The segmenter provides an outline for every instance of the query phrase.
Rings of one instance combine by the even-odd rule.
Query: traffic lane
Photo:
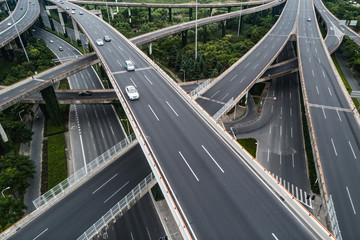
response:
[[[299,44],[301,52],[301,61],[306,88],[308,100],[310,103],[330,106],[336,107],[347,108],[349,107],[341,89],[338,83],[330,65],[328,61],[324,50],[321,45],[320,39],[315,39],[309,40],[306,38],[299,38]]]
[[[9,101],[13,98],[23,94],[32,89],[36,87],[40,84],[42,84],[45,82],[43,81],[36,80],[32,80],[25,83],[18,87],[11,89],[11,85],[7,88],[1,91],[0,92],[0,103],[1,105],[4,104]]]
[[[16,22],[18,22],[22,16],[26,13],[28,9],[28,5],[26,0],[21,0],[23,1],[18,1],[15,8],[12,12],[13,13],[7,17],[8,18],[2,20],[0,24],[0,32],[2,32],[6,30],[8,28],[12,27],[14,23],[13,23],[13,19]],[[11,22],[12,24],[11,26],[6,25],[8,24],[6,23]],[[5,9],[7,10],[4,10],[8,13],[7,7]],[[8,6],[7,4],[6,6]],[[22,11],[21,9],[22,7]],[[12,15],[12,18],[11,16]]]
[[[338,111],[331,109],[324,109],[312,107],[310,110],[313,121],[313,125],[315,130],[315,137],[317,142],[321,141],[322,145],[318,145],[318,150],[326,185],[328,197],[332,194],[337,217],[340,227],[343,239],[355,239],[359,234],[358,228],[360,221],[359,215],[357,214],[360,210],[360,196],[359,192],[360,186],[359,174],[360,168],[360,164],[358,160],[360,156],[360,144],[358,138],[360,130],[356,127],[351,126],[357,126],[351,112]],[[326,131],[327,135],[321,134]],[[341,175],[341,181],[338,179]]]
[[[198,118],[186,105],[178,104],[180,96],[164,96],[160,93],[168,92],[167,85],[156,84],[159,80],[156,74],[147,76],[154,83],[153,90],[146,90],[147,95],[140,92],[140,100],[129,102],[146,136],[158,136],[157,138],[149,137],[148,141],[166,176],[172,176],[169,181],[175,193],[181,192],[180,204],[195,231],[196,235],[206,238],[216,238],[233,237],[248,231],[247,237],[258,237],[263,238],[268,237],[270,233],[262,230],[269,230],[276,231],[277,236],[286,236],[284,228],[279,229],[270,222],[268,216],[264,216],[262,211],[274,216],[281,215],[284,220],[283,224],[298,230],[296,236],[309,237],[304,229],[300,230],[300,226],[289,219],[289,213],[282,209],[273,211],[268,209],[278,209],[272,205],[282,204],[263,186],[258,186],[259,181],[243,164],[238,156],[231,151],[223,151],[227,147],[210,128],[206,131],[197,131],[209,127],[191,119]],[[254,188],[266,196],[262,199],[267,199],[266,203],[261,199],[253,200]],[[144,89],[147,83],[138,81],[139,89]],[[147,110],[145,104],[153,106],[153,111]],[[260,213],[266,221],[259,223]],[[167,106],[166,101],[170,103],[175,112]],[[261,233],[255,229],[255,225],[262,229]],[[194,146],[188,142],[197,142],[198,144]],[[227,206],[223,206],[222,202],[227,202]],[[193,132],[197,132],[195,140]],[[182,179],[181,183],[175,179]],[[117,82],[124,85],[123,81]],[[222,168],[227,174],[222,173]],[[256,186],[250,186],[256,182]],[[249,208],[254,210],[248,212]],[[142,113],[140,117],[137,113]],[[188,186],[192,186],[191,190]]]
[[[76,239],[128,193],[134,187],[150,173],[151,171],[138,144],[113,163],[89,180],[82,186],[44,213],[38,218],[32,221],[10,239],[33,239],[39,237],[36,239]],[[128,169],[134,169],[134,171],[129,172]]]
[[[110,230],[107,231],[109,240],[121,239],[123,240],[146,239],[159,239],[166,235],[158,215],[150,197],[149,193],[142,198],[113,225]]]

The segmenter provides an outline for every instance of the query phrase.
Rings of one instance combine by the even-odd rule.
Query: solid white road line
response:
[[[275,240],[279,240],[278,239],[274,233],[272,233],[272,237],[273,236]]]
[[[93,194],[97,192],[99,190],[105,185],[109,182],[115,177],[118,175],[117,173],[109,179],[103,184],[94,191],[91,193]]]
[[[292,153],[292,157],[293,169],[294,167],[294,153]]]
[[[317,87],[316,85],[317,94],[319,95],[318,85]]]
[[[110,125],[110,129],[113,135],[115,136],[114,132],[111,126]]]
[[[129,77],[130,80],[137,89],[137,86],[131,77],[130,79]]]
[[[223,101],[229,94],[228,92],[220,101]]]
[[[354,151],[350,141],[348,141],[350,147],[352,151],[354,158],[357,159],[357,158]]]
[[[333,139],[331,138],[332,145],[336,156],[337,156],[337,152],[335,147]]]
[[[179,152],[179,153],[182,158],[192,173],[196,179],[198,181],[199,181],[198,177],[196,175],[186,160],[180,151]]]
[[[314,71],[312,69],[312,74],[314,78]]]
[[[269,130],[269,134],[271,134],[272,130],[272,125],[270,125]]]
[[[329,87],[328,86],[329,93],[332,97],[332,93]]]
[[[149,239],[152,240],[150,233],[147,227],[146,228],[146,229]]]
[[[282,163],[282,154],[281,150],[279,154],[280,160],[280,166]]]
[[[149,104],[148,106],[157,120],[158,122],[159,120],[159,119]]]
[[[340,121],[342,121],[341,116],[340,118],[339,111],[337,109],[336,111]]]
[[[219,94],[219,90],[213,94],[210,98],[213,98],[218,92]]]
[[[269,162],[269,156],[270,150],[268,148],[267,155],[267,162]]]
[[[116,194],[121,190],[128,184],[129,184],[129,181],[127,182],[116,191],[108,198],[103,202],[105,203],[109,200]]]
[[[282,125],[280,125],[280,136],[282,136]]]
[[[3,98],[3,100],[5,100],[9,98],[10,97],[7,97]]]
[[[144,76],[151,85],[153,85],[153,84],[150,80],[145,74]]]
[[[120,60],[116,60],[118,64],[122,67],[122,64],[118,61]]]
[[[291,138],[293,138],[293,128],[292,127],[290,128],[291,132]]]
[[[130,232],[131,239],[134,240],[135,240],[133,236],[132,232]]]
[[[323,107],[322,110],[325,120],[326,119],[326,115]]]
[[[84,149],[83,144],[82,137],[80,129],[80,125],[79,127],[79,131],[80,143],[83,156],[83,160],[85,169],[86,174],[87,172],[87,168],[85,166],[86,166],[86,162]],[[79,123],[78,124],[79,126]]]
[[[231,83],[237,76],[237,74],[231,78],[230,81]]]
[[[347,186],[346,187],[346,188],[348,195],[349,198],[353,209],[354,214],[356,214],[356,212],[353,204],[352,199],[350,195],[350,193]]]
[[[201,145],[202,147],[210,157],[220,170],[224,173],[224,171],[217,162],[208,151],[203,145]]]
[[[325,79],[325,74],[323,70],[322,71],[323,76]]]
[[[175,114],[178,118],[179,115],[177,113],[170,104],[166,101],[167,104]]]
[[[290,106],[290,116],[292,116],[292,108]]]
[[[34,240],[38,238],[39,237],[49,229],[47,227],[46,229],[34,238],[32,239]]]

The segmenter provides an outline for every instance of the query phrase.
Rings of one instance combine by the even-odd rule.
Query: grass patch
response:
[[[317,176],[316,168],[313,154],[308,125],[305,113],[305,110],[302,93],[300,93],[301,112],[302,114],[302,125],[305,145],[305,149],[307,160],[308,165],[309,179],[312,192],[317,193],[315,194],[320,194],[320,191],[318,183],[316,181],[318,177]],[[300,91],[302,91],[301,89],[300,87]]]
[[[238,139],[237,141],[255,158],[256,158],[257,143],[256,139],[252,138],[249,138],[245,139]]]
[[[154,184],[154,187],[151,188],[151,191],[156,202],[157,201],[163,200],[165,199],[158,184],[158,182],[155,186]]]
[[[353,101],[356,108],[356,110],[357,108],[359,112],[359,105],[360,107],[358,99],[354,98],[352,98]]]
[[[64,79],[60,81],[59,89],[61,90],[65,90],[70,89],[69,84],[67,79]]]
[[[65,138],[64,133],[60,133],[62,134],[59,134],[48,137],[47,151],[48,161],[47,160],[48,166],[48,190],[52,188],[59,183],[65,179],[66,179],[67,175],[67,164],[65,150]]]
[[[253,99],[256,105],[257,104],[258,104],[260,100],[260,97],[253,97]]]
[[[46,131],[45,136],[51,136],[56,134],[63,133],[65,130],[64,124],[63,124],[59,126],[54,123],[51,119],[48,119],[47,122],[46,127]],[[63,114],[65,114],[67,106],[65,105],[59,105],[60,109]]]
[[[348,81],[341,68],[337,60],[335,55],[333,55],[331,56],[334,63],[345,86],[349,94],[351,94],[352,90],[352,89],[349,83],[348,82]]]

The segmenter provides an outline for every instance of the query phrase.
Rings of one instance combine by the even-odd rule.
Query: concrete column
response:
[[[46,9],[47,15],[50,16],[50,10],[48,9]]]
[[[114,18],[114,13],[112,7],[108,7],[110,8],[110,13],[112,21]]]
[[[231,7],[228,7],[228,13],[232,12],[231,11]]]
[[[172,11],[170,7],[169,9],[169,20],[171,23],[172,19]]]
[[[226,20],[225,20],[221,22],[222,26],[222,37],[224,37],[226,32]]]
[[[75,39],[78,40],[80,39],[78,28],[76,21],[75,22],[74,18],[70,18],[72,19],[72,22],[75,34]]]
[[[149,51],[149,55],[152,55],[152,43],[151,41],[148,45]]]
[[[189,8],[189,20],[192,21],[192,8]]]
[[[131,25],[131,10],[129,6],[128,8],[129,22]]]
[[[210,15],[212,18],[212,12],[213,8],[210,8]]]
[[[151,9],[152,8],[148,8],[149,22],[152,22]]]
[[[203,27],[203,43],[205,44],[207,41],[207,29],[205,24]]]
[[[181,32],[182,40],[182,44],[184,47],[187,43],[187,30],[184,30],[186,31]]]
[[[59,8],[56,10],[58,11],[58,15],[60,20],[60,23],[62,27],[64,34],[65,32],[65,26],[63,18],[61,9]]]

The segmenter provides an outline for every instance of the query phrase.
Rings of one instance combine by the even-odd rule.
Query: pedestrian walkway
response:
[[[313,209],[313,206],[311,200],[310,193],[308,193],[300,188],[299,188],[296,186],[278,176],[273,173],[272,174],[272,175],[276,180],[280,182],[280,184],[284,186],[294,197],[306,207]]]

